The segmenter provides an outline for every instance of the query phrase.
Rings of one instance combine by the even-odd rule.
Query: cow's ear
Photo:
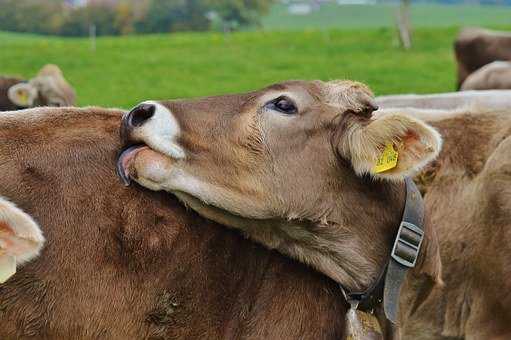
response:
[[[441,149],[442,141],[440,134],[433,128],[420,120],[403,114],[389,114],[376,119],[367,118],[352,112],[346,112],[341,118],[341,122],[334,136],[339,154],[345,159],[349,160],[357,175],[370,174],[375,177],[393,180],[400,180],[407,176],[411,176],[437,157]]]
[[[36,87],[29,83],[20,83],[10,87],[8,90],[8,97],[10,101],[19,107],[24,108],[32,107],[38,95],[38,92]]]
[[[39,253],[45,241],[41,231],[37,223],[27,214],[10,202],[0,197],[0,283],[4,282],[15,273],[16,266],[24,263],[36,257]]]
[[[371,117],[373,112],[378,109],[374,97],[374,95],[368,86],[362,83],[349,80],[335,80],[323,83],[322,91],[324,102],[340,111],[340,112],[351,111],[366,117]]]

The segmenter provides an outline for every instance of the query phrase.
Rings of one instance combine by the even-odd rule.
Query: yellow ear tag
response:
[[[16,273],[16,258],[13,256],[6,255],[2,255],[1,257],[0,255],[0,284],[5,282]]]
[[[20,90],[16,92],[17,98],[20,104],[24,106],[28,106],[29,100],[29,96],[27,91],[24,91]]]
[[[398,152],[395,150],[392,142],[388,142],[385,147],[382,153],[378,159],[376,164],[373,169],[372,169],[374,173],[381,173],[396,167],[398,160]]]

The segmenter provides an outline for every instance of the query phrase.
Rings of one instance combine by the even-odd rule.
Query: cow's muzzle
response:
[[[131,139],[131,135],[134,129],[140,127],[146,123],[149,119],[153,117],[156,111],[156,105],[149,103],[142,103],[137,106],[127,113],[122,117],[120,135],[121,133],[121,139],[125,144],[129,144]]]

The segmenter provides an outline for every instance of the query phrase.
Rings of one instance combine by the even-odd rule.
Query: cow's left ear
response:
[[[4,282],[15,273],[17,264],[18,266],[36,257],[39,253],[45,241],[41,231],[37,223],[27,214],[10,202],[0,197],[0,283]]]
[[[20,83],[10,87],[7,94],[10,101],[19,107],[24,108],[28,108],[33,106],[36,99],[38,95],[38,91],[36,87],[29,83]]]
[[[357,174],[370,174],[374,177],[393,180],[400,180],[407,176],[411,176],[437,157],[441,149],[442,141],[440,134],[432,127],[417,119],[403,114],[389,114],[376,119],[365,118],[353,112],[346,112],[342,118],[339,128],[335,135],[338,151],[343,158],[348,159]]]

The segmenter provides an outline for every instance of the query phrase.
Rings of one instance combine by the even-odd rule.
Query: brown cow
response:
[[[511,62],[507,61],[495,61],[482,67],[471,74],[467,77],[461,86],[460,91],[474,90],[506,89],[511,89]]]
[[[462,84],[469,75],[483,66],[497,60],[507,61],[511,59],[511,33],[477,28],[465,28],[459,34],[454,43],[454,49],[458,70],[457,89],[460,89]]]
[[[15,202],[39,222],[47,240],[40,257],[24,266],[6,283],[0,286],[0,340],[31,339],[57,340],[94,339],[122,340],[136,339],[342,339],[346,307],[339,288],[332,280],[278,254],[267,250],[185,209],[172,197],[164,193],[155,193],[139,188],[124,188],[115,174],[115,160],[119,147],[119,124],[122,112],[95,108],[36,108],[17,114],[8,112],[0,116],[0,193]]]
[[[439,152],[440,138],[430,126],[408,115],[392,113],[372,118],[370,92],[360,84],[348,82],[295,82],[277,84],[253,93],[182,101],[146,102],[137,107],[123,118],[123,135],[129,142],[142,143],[127,150],[119,159],[126,174],[150,189],[172,191],[198,213],[228,226],[241,229],[245,234],[269,247],[311,265],[351,290],[364,290],[374,283],[389,256],[392,239],[400,220],[404,203],[402,178],[428,165],[416,179],[424,191],[427,210],[424,240],[418,264],[408,276],[400,299],[402,334],[404,339],[509,339],[511,335],[511,269],[509,265],[511,213],[511,112],[452,112],[431,122],[446,137],[443,152],[436,161],[427,165]],[[388,171],[377,173],[374,166],[382,151],[388,144],[398,152],[398,163]],[[438,232],[445,276],[445,290],[441,285],[437,241],[434,226]]]
[[[71,106],[75,105],[76,96],[74,90],[65,79],[60,69],[55,65],[50,64],[43,67],[39,72],[36,77],[28,81],[18,78],[8,77],[0,77],[0,111],[14,110],[38,106]]]

